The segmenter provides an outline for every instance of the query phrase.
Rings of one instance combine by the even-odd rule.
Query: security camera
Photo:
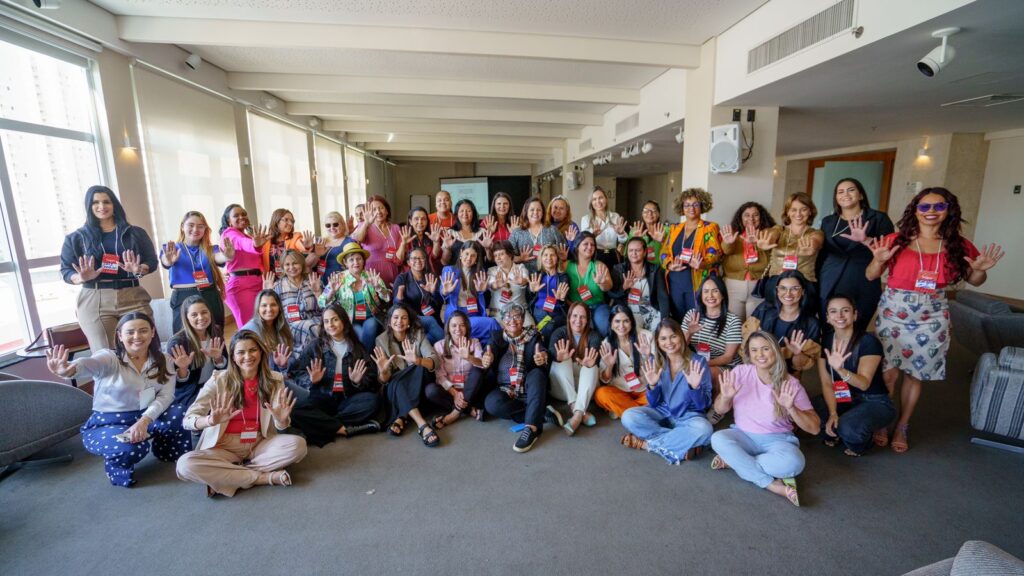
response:
[[[960,28],[954,27],[937,30],[932,33],[932,37],[941,39],[941,45],[933,49],[923,58],[917,62],[917,67],[920,72],[927,77],[932,77],[937,74],[955,58],[955,51],[954,47],[948,44],[948,37],[959,32]]]
[[[39,9],[50,10],[60,9],[60,0],[33,0],[34,5]]]
[[[189,69],[194,70],[198,70],[203,62],[201,58],[198,54],[192,53],[185,59],[185,64]]]
[[[675,141],[681,145],[684,141],[684,133],[682,128],[680,127],[678,132],[675,136]]]

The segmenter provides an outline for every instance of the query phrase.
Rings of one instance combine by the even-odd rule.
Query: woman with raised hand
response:
[[[356,241],[345,246],[337,258],[347,266],[345,270],[332,276],[325,291],[319,296],[318,303],[322,310],[335,301],[340,303],[352,321],[353,326],[360,341],[367,350],[373,350],[377,336],[382,330],[382,322],[377,318],[383,314],[391,297],[391,290],[376,271],[365,269],[365,263],[370,255]]]
[[[166,243],[160,255],[161,265],[168,270],[172,294],[170,300],[174,333],[178,333],[183,327],[181,309],[182,303],[191,296],[198,295],[204,299],[213,315],[214,322],[223,329],[225,318],[222,296],[225,289],[223,276],[219,268],[234,258],[235,252],[230,239],[224,238],[224,250],[211,243],[209,226],[203,213],[189,210],[182,219],[178,241]]]
[[[230,361],[227,370],[219,371],[204,385],[196,401],[185,415],[184,425],[187,430],[202,431],[198,448],[178,459],[177,474],[180,479],[206,485],[208,497],[220,494],[231,497],[240,489],[247,489],[257,485],[290,486],[293,480],[285,468],[302,460],[307,452],[306,441],[300,436],[282,433],[291,426],[291,414],[296,401],[283,382],[283,376],[268,367],[269,350],[256,333],[243,329],[232,337],[229,347]]]
[[[664,272],[659,265],[646,261],[647,244],[641,236],[635,236],[626,241],[626,261],[618,265],[613,271],[615,276],[622,279],[609,295],[615,302],[629,307],[637,320],[639,327],[649,331],[654,330],[663,318],[670,317],[670,298],[665,282]]]
[[[821,332],[819,323],[814,316],[815,307],[811,300],[809,285],[800,272],[795,270],[788,270],[779,275],[774,286],[775,293],[761,304],[742,326],[743,338],[745,342],[753,332],[762,330],[775,336],[777,344],[781,347],[781,353],[790,374],[799,378],[802,371],[813,367],[820,355]]]
[[[822,339],[824,357],[817,360],[822,394],[812,399],[812,404],[823,423],[819,436],[830,447],[842,441],[847,456],[860,456],[871,446],[874,432],[887,426],[897,415],[880,370],[882,358],[882,345],[876,336],[859,330],[857,320],[858,312],[853,298],[839,294],[831,296],[826,305],[827,319],[833,330]]]
[[[949,310],[945,290],[963,281],[975,287],[981,285],[987,280],[987,272],[1005,255],[997,243],[979,249],[961,235],[961,210],[957,197],[946,188],[924,189],[911,200],[897,226],[897,232],[872,242],[873,259],[865,271],[867,281],[875,281],[886,271],[890,273],[880,302],[876,328],[884,349],[883,375],[891,394],[895,393],[898,377],[903,375],[899,418],[892,441],[893,450],[901,454],[908,449],[909,422],[921,394],[923,380],[944,380],[950,339]],[[884,445],[885,435],[880,435],[878,444]]]
[[[686,339],[689,344],[689,348],[704,358],[710,369],[712,380],[716,380],[722,369],[738,365],[742,362],[738,351],[742,341],[742,325],[738,318],[728,310],[728,295],[723,280],[716,276],[708,276],[701,285],[698,308],[687,312],[682,323],[686,331]]]
[[[401,435],[406,424],[406,418],[411,418],[418,427],[420,439],[426,447],[437,447],[440,441],[436,432],[426,420],[420,409],[424,396],[428,372],[433,372],[438,362],[434,349],[426,339],[415,315],[403,306],[395,305],[388,311],[386,331],[377,338],[372,360],[376,363],[379,380],[384,387],[390,410],[388,433],[394,436]]]
[[[493,331],[483,358],[484,366],[491,366],[488,380],[498,385],[485,398],[486,411],[496,417],[514,421],[525,425],[513,446],[514,452],[521,453],[530,451],[543,431],[548,382],[547,366],[549,359],[541,341],[541,337],[534,327],[524,326],[525,308],[517,304],[510,304],[503,310],[502,329]]]
[[[628,222],[617,213],[609,209],[607,194],[601,186],[595,186],[592,192],[589,205],[589,213],[582,216],[579,229],[583,232],[590,232],[594,237],[597,249],[595,258],[611,269],[621,261],[619,246],[627,240],[626,230]]]
[[[373,419],[378,411],[380,403],[376,364],[356,336],[347,314],[337,302],[325,308],[322,317],[322,330],[319,337],[307,343],[289,369],[289,377],[308,392],[297,404],[292,415],[293,425],[303,433],[309,443],[322,447],[339,436],[350,437],[361,434],[380,431],[380,424]]]
[[[553,245],[548,245],[541,250],[540,254],[538,271],[530,274],[528,286],[530,291],[533,295],[534,302],[532,313],[537,330],[541,333],[542,341],[547,342],[556,329],[565,325],[569,288],[569,280],[560,263],[559,250]]]
[[[647,405],[645,386],[639,376],[644,360],[652,355],[653,338],[649,332],[638,328],[629,308],[621,305],[614,305],[611,310],[611,331],[601,344],[600,353],[600,379],[602,384],[595,392],[594,399],[597,404],[609,412],[611,419],[617,419],[629,408]]]
[[[512,228],[511,220],[513,216],[511,196],[504,192],[497,192],[492,199],[489,213],[481,224],[491,235],[494,242],[500,242],[507,241],[511,238]]]
[[[566,325],[555,330],[550,339],[550,347],[554,356],[550,374],[552,384],[550,393],[556,400],[567,401],[571,416],[563,425],[564,430],[572,437],[582,424],[591,427],[596,425],[596,418],[588,411],[590,403],[598,383],[599,371],[598,363],[600,355],[601,337],[591,326],[590,308],[581,303],[574,303],[569,306],[568,320]],[[557,413],[553,407],[549,405],[547,410]],[[561,421],[561,415],[555,418]]]
[[[483,348],[479,340],[471,336],[469,319],[463,312],[455,311],[447,320],[444,338],[433,345],[438,361],[435,372],[436,382],[427,384],[426,389],[426,397],[433,404],[442,408],[444,413],[434,418],[432,423],[434,430],[438,431],[460,419],[463,415],[467,415],[479,421],[484,418],[484,400],[488,387],[482,376],[489,365],[484,362]]]
[[[443,254],[441,259],[443,264],[447,265],[458,261],[462,250],[470,243],[479,243],[485,251],[489,251],[492,239],[490,232],[481,225],[475,204],[470,199],[463,199],[456,203],[454,211],[456,218],[452,227],[445,232],[453,239],[448,243],[442,243]]]
[[[886,213],[872,209],[862,184],[855,178],[843,178],[836,183],[833,197],[834,213],[825,217],[821,223],[824,240],[823,250],[824,258],[818,273],[819,277],[822,320],[827,316],[826,307],[828,299],[835,294],[843,294],[853,298],[857,309],[857,330],[862,331],[866,330],[877,308],[882,291],[881,278],[866,282],[865,272],[873,257],[869,244],[870,240],[894,233],[894,225]]]
[[[709,275],[718,275],[722,256],[721,239],[717,223],[703,220],[701,215],[711,211],[713,204],[711,194],[700,188],[689,188],[681,192],[674,202],[675,212],[683,217],[681,222],[671,227],[668,240],[662,245],[661,264],[667,271],[672,317],[681,319],[686,312],[697,306],[697,293],[702,282]]]
[[[487,274],[487,280],[490,291],[489,307],[488,314],[493,318],[500,317],[500,312],[503,307],[513,302],[528,308],[527,300],[529,279],[529,273],[524,265],[514,262],[515,251],[510,242],[506,241],[500,241],[492,244],[492,255],[495,265],[489,268]],[[531,315],[527,313],[526,321],[529,326],[535,323]]]
[[[817,214],[817,209],[810,196],[799,191],[787,197],[783,211],[783,224],[768,230],[759,232],[757,244],[760,249],[771,252],[768,275],[771,280],[766,291],[766,298],[780,275],[785,272],[799,271],[807,281],[811,296],[817,301],[817,279],[815,269],[818,254],[825,241],[823,232],[811,227]],[[811,312],[817,315],[817,308]]]
[[[369,255],[365,261],[365,268],[376,272],[387,286],[392,285],[399,272],[405,259],[406,246],[399,226],[391,221],[392,213],[390,205],[384,197],[375,195],[368,198],[368,216],[366,221],[357,226],[351,235]]]
[[[437,295],[438,277],[428,271],[427,264],[429,257],[423,248],[414,247],[409,250],[407,258],[407,270],[399,274],[394,285],[395,303],[405,305],[414,311],[418,311],[419,322],[426,332],[428,340],[433,344],[444,338],[444,330],[441,326],[441,316],[444,309],[442,299]]]
[[[427,271],[433,274],[437,274],[441,271],[442,241],[442,236],[447,228],[443,229],[440,224],[430,224],[427,211],[421,207],[415,207],[409,213],[407,220],[408,224],[402,227],[402,235],[406,248],[406,257],[408,265],[408,257],[412,250],[421,249],[426,257],[425,263]]]
[[[658,354],[645,360],[643,366],[647,405],[628,409],[622,415],[622,424],[630,432],[622,437],[621,444],[629,448],[647,451],[659,455],[670,464],[677,465],[684,461],[695,459],[709,442],[714,429],[704,415],[711,404],[712,392],[711,375],[706,362],[702,356],[692,354],[686,346],[686,338],[678,322],[669,317],[661,321],[655,332]]]
[[[269,271],[264,278],[264,289],[272,289],[280,296],[284,317],[291,330],[294,351],[301,350],[309,340],[317,338],[320,332],[321,322],[318,301],[322,288],[319,278],[316,274],[308,272],[304,256],[296,250],[290,250],[282,257],[282,266],[283,274],[275,280]]]
[[[496,320],[487,316],[487,273],[484,267],[484,249],[478,242],[469,241],[460,252],[458,263],[443,268],[440,280],[440,293],[445,305],[444,312],[445,320],[456,310],[461,311],[469,317],[472,337],[479,339],[487,339],[492,331],[498,328]]]
[[[256,295],[262,288],[262,276],[265,269],[263,261],[263,246],[271,239],[267,226],[253,225],[250,233],[250,223],[246,210],[238,204],[231,204],[226,207],[222,217],[219,232],[223,242],[233,244],[236,256],[225,266],[229,276],[225,289],[225,303],[231,312],[237,327],[244,325],[253,317],[253,304],[256,300]]]
[[[512,217],[512,233],[509,240],[516,252],[515,261],[524,264],[531,273],[538,271],[538,261],[542,247],[547,245],[558,246],[563,241],[557,229],[545,224],[545,204],[539,197],[534,196],[527,200],[522,209],[521,217]]]
[[[741,322],[751,315],[756,308],[764,299],[753,295],[755,286],[766,270],[770,257],[770,250],[765,250],[758,246],[758,236],[775,227],[775,221],[764,207],[756,202],[748,202],[741,205],[735,213],[730,225],[725,226],[722,230],[723,267],[730,311],[739,318]]]
[[[137,310],[152,318],[151,297],[138,281],[157,267],[157,257],[152,241],[144,229],[128,223],[124,209],[111,189],[104,186],[92,186],[85,193],[86,223],[65,237],[61,253],[61,275],[65,283],[82,286],[77,300],[76,313],[78,321],[93,353],[114,347],[116,342],[115,329],[121,317]]]
[[[663,222],[661,216],[660,206],[655,200],[647,200],[642,207],[642,219],[636,222],[630,227],[628,240],[635,237],[643,240],[645,244],[645,258],[647,262],[660,265],[662,245],[669,236],[671,226]]]
[[[213,322],[211,309],[202,295],[195,294],[185,299],[180,308],[181,321],[183,328],[172,336],[166,345],[167,354],[173,357],[191,356],[191,361],[188,365],[177,370],[177,376],[173,403],[179,405],[183,414],[195,400],[201,387],[211,376],[214,370],[224,370],[227,366],[227,358],[222,328]]]
[[[87,452],[104,457],[104,467],[108,478],[113,486],[129,487],[135,484],[134,468],[151,450],[160,461],[173,462],[190,449],[190,441],[182,426],[183,407],[174,403],[174,372],[181,376],[194,359],[191,354],[183,354],[170,357],[161,352],[154,323],[144,312],[131,312],[121,317],[115,329],[115,348],[95,351],[90,357],[68,362],[68,350],[60,344],[47,351],[47,367],[51,373],[62,378],[91,378],[94,383],[92,415],[81,428],[82,441]]]
[[[591,309],[595,326],[602,336],[609,335],[609,309],[606,299],[606,293],[612,289],[613,279],[610,269],[602,262],[595,260],[596,246],[594,236],[589,232],[581,232],[575,253],[575,259],[568,262],[566,272],[569,279],[569,297],[571,302],[582,302]]]
[[[566,197],[560,194],[554,197],[548,205],[545,217],[545,225],[553,228],[557,233],[557,243],[560,248],[560,256],[563,261],[568,260],[570,254],[574,251],[579,238],[580,227],[573,221],[571,207]]]
[[[735,409],[735,425],[711,434],[711,445],[716,454],[710,465],[714,470],[733,468],[740,478],[788,499],[793,505],[800,506],[795,478],[804,468],[804,457],[799,448],[799,441],[793,432],[794,424],[809,434],[818,434],[821,424],[801,384],[788,373],[774,335],[758,330],[746,340],[744,353],[750,363],[723,372],[720,378],[720,393],[713,403],[713,413],[723,415]]]
[[[301,253],[309,266],[315,266],[320,258],[314,251],[315,239],[311,231],[307,231],[300,233],[295,230],[295,219],[292,212],[283,208],[273,210],[269,226],[272,235],[270,241],[264,244],[262,250],[264,271],[275,273],[275,279],[284,276],[283,263],[284,258],[289,251],[297,251]]]
[[[264,342],[268,349],[267,361],[272,369],[283,372],[288,368],[292,355],[295,350],[293,335],[284,313],[281,299],[277,292],[272,289],[264,289],[257,294],[254,305],[256,312],[250,320],[240,329],[252,331]]]
[[[345,219],[338,211],[330,211],[324,218],[323,227],[325,234],[321,241],[316,242],[313,249],[318,259],[315,265],[315,271],[320,280],[322,287],[326,285],[331,275],[342,270],[344,265],[337,259],[344,246],[355,241],[350,236]]]

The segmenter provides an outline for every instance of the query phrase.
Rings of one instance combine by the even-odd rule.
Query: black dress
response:
[[[849,224],[835,213],[823,218],[821,228],[825,236],[825,242],[821,252],[823,256],[820,272],[818,273],[821,316],[823,323],[827,319],[826,306],[828,298],[835,294],[842,294],[853,297],[858,314],[856,325],[858,329],[863,330],[867,328],[876,309],[882,292],[881,280],[868,281],[865,275],[866,269],[873,256],[871,251],[865,246],[840,236],[849,233]],[[887,214],[873,209],[866,209],[863,214],[864,221],[867,225],[867,235],[870,239],[894,233],[894,226]]]

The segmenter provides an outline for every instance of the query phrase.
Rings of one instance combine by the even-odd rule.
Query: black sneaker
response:
[[[515,452],[522,453],[529,451],[533,446],[539,436],[539,432],[527,426],[523,430],[514,445],[513,448]]]
[[[345,436],[350,438],[358,435],[379,432],[381,428],[380,424],[374,420],[369,420],[368,422],[359,425],[347,426]]]
[[[545,420],[550,423],[554,425],[555,423],[560,428],[564,426],[564,421],[563,417],[558,410],[551,405],[546,406]]]

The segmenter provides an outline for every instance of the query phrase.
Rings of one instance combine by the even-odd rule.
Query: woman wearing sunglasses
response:
[[[1005,255],[998,244],[987,245],[980,251],[961,234],[961,210],[957,197],[944,187],[924,189],[913,198],[899,221],[896,232],[870,242],[873,258],[866,271],[866,278],[870,281],[880,278],[884,270],[889,272],[886,288],[881,297],[876,325],[877,334],[883,345],[883,376],[889,391],[893,394],[900,373],[904,375],[900,398],[900,414],[892,439],[892,449],[899,454],[908,450],[909,420],[920,397],[922,380],[944,380],[950,336],[949,311],[945,289],[962,281],[978,287],[987,280],[987,272]],[[888,433],[881,429],[875,436],[876,445],[884,446],[888,440]]]
[[[345,245],[355,241],[349,236],[345,218],[338,211],[331,211],[326,214],[323,225],[323,241],[315,243],[314,252],[319,258],[315,270],[320,279],[321,285],[326,287],[330,276],[343,270],[343,266],[337,259]]]

